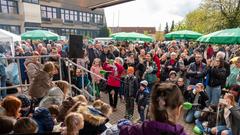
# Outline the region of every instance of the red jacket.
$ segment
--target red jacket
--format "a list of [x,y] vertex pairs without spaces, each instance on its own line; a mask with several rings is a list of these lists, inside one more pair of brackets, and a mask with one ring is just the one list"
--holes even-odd
[[114,76],[114,72],[115,72],[113,67],[108,64],[104,64],[103,67],[103,69],[110,72],[108,76],[107,83],[109,86],[118,87],[122,86],[119,84],[121,84],[120,79],[121,81],[121,76],[124,70],[124,67],[122,65],[115,63],[116,68],[117,72],[117,74],[118,75]]
[[156,64],[158,69],[156,74],[159,79],[160,77],[160,67],[161,69],[160,65],[160,61],[159,57],[155,54],[153,57],[153,60]]
[[207,50],[207,59],[209,59],[214,55],[214,51],[212,47],[209,47]]

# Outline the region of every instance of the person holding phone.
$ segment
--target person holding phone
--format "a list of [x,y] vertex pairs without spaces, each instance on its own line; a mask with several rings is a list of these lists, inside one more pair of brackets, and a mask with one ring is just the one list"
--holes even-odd
[[206,100],[207,102],[208,98],[207,94],[204,89],[204,85],[201,83],[197,83],[199,84],[193,85],[188,86],[187,91],[184,92],[184,96],[186,99],[186,101],[192,103],[196,105],[196,106],[189,110],[187,112],[185,115],[185,122],[189,123],[193,123],[195,119],[199,118],[201,113],[202,112],[198,111],[203,109],[207,106],[206,104]]
[[218,126],[212,128],[211,131],[212,134],[231,135],[239,135],[240,133],[240,109],[237,105],[236,107],[235,99],[234,95],[227,93],[226,92],[223,99],[220,99],[219,103],[220,107],[219,116],[219,122],[218,120],[219,125],[216,125]]
[[212,105],[214,105],[218,104],[219,99],[221,95],[221,86],[223,82],[224,84],[224,79],[226,75],[226,69],[224,67],[224,60],[221,58],[216,58],[215,60],[211,60],[211,64],[209,60],[209,62],[207,62],[207,69],[208,67],[207,73],[208,75],[206,91],[208,95],[209,99],[208,103]]

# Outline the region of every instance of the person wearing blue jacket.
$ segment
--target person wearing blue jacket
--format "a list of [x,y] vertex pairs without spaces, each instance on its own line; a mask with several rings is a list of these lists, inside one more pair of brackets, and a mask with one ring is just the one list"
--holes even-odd
[[150,92],[149,94],[148,82],[145,80],[144,80],[140,82],[140,88],[137,93],[136,96],[136,100],[138,108],[138,110],[140,117],[140,121],[143,122],[145,118],[144,115],[145,109],[148,103],[149,97]]

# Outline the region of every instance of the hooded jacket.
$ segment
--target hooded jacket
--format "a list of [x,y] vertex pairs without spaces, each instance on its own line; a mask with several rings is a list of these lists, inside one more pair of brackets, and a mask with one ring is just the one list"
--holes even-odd
[[[79,131],[79,134],[88,135],[97,135],[102,133],[108,128],[105,125],[109,120],[102,112],[91,106],[86,105],[78,102],[68,111],[68,113],[73,112],[81,113],[83,115],[84,119],[84,128]],[[110,108],[109,110],[105,110],[107,111],[111,111]],[[109,112],[105,112],[103,113],[107,113]]]
[[54,87],[50,89],[47,96],[42,99],[39,105],[40,107],[44,107],[47,108],[54,104],[60,106],[62,103],[64,99],[64,94],[60,88],[58,87]]
[[52,81],[50,76],[47,72],[40,70],[35,77],[29,88],[29,94],[31,97],[40,98],[41,98],[47,95],[50,88],[52,88]]
[[72,97],[68,97],[67,99],[63,101],[61,106],[59,108],[59,115],[57,117],[57,121],[59,122],[63,122],[66,116],[68,111],[76,102],[77,101],[74,101]]
[[54,122],[49,111],[47,110],[49,109],[43,108],[39,108],[33,113],[33,117],[32,118],[37,122],[38,126],[38,133],[51,132],[52,132],[54,126]]
[[120,129],[120,134],[118,135],[186,135],[186,134],[183,127],[179,125],[173,125],[165,123],[163,123],[156,121],[146,121],[141,124],[134,125],[128,126],[122,126]]

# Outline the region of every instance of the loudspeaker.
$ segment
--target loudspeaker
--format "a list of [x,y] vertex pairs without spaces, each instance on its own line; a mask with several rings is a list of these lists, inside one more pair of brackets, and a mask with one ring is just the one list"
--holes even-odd
[[69,58],[82,58],[84,57],[83,42],[83,37],[79,35],[70,35],[69,40],[69,52],[68,54]]

